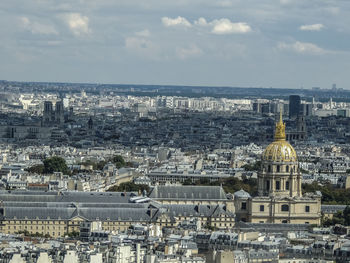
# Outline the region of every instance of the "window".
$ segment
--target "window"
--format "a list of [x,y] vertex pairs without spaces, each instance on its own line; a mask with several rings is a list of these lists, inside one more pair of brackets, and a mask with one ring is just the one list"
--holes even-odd
[[289,181],[286,181],[286,190],[289,190]]
[[241,206],[241,210],[246,210],[246,202],[243,202]]
[[271,165],[268,165],[268,172],[271,172]]
[[264,205],[260,205],[260,211],[263,212],[264,210]]
[[288,221],[286,220],[282,220],[282,223],[288,223]]
[[289,166],[287,164],[286,168],[286,172],[289,172]]
[[277,165],[277,172],[280,172],[280,165]]
[[268,179],[266,182],[266,189],[269,190],[270,190],[270,182]]
[[289,210],[289,206],[285,204],[281,206],[281,210],[284,212],[288,212]]
[[305,206],[305,212],[309,213],[310,211],[310,206]]
[[280,190],[280,181],[276,181],[276,190]]

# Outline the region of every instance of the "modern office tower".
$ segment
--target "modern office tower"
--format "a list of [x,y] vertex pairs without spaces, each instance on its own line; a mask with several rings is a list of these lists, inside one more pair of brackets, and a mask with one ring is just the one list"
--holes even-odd
[[301,106],[300,108],[301,101],[300,96],[296,95],[291,95],[289,98],[289,118],[291,119],[295,119],[300,113],[300,112]]
[[313,114],[313,104],[309,103],[305,103],[301,104],[301,109],[300,111],[301,115],[306,116],[312,116]]

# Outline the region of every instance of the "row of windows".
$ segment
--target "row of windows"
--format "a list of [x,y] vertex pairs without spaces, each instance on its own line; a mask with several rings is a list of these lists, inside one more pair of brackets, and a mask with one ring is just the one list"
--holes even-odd
[[[277,181],[275,182],[276,186],[276,190],[281,190],[281,185],[280,181]],[[268,179],[266,182],[266,189],[269,190],[270,190],[270,182]],[[285,186],[285,190],[289,190],[289,181],[286,181]]]
[[[276,168],[276,172],[281,172],[281,170],[282,170],[280,165],[277,165]],[[270,172],[272,172],[272,166],[270,165],[267,166],[267,171]],[[285,172],[290,172],[290,168],[289,165],[286,165],[285,170]]]
[[[281,211],[286,212],[290,211],[289,210],[289,205],[283,204],[281,207]],[[310,211],[310,206],[306,205],[305,208],[305,212],[309,213]],[[264,205],[260,205],[260,211],[263,212],[264,212],[265,208],[265,206]]]

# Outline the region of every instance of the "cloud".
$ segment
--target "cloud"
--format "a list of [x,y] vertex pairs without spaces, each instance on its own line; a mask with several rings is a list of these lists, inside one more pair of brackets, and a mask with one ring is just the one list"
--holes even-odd
[[247,33],[252,31],[251,27],[246,23],[244,22],[240,22],[234,23],[229,20],[230,19],[224,18],[220,19],[216,19],[210,22],[207,22],[205,18],[202,17],[200,18],[194,22],[195,25],[200,26],[208,26],[212,27],[211,32],[215,34],[232,34],[243,33]]
[[89,18],[86,16],[84,16],[79,13],[67,13],[69,14],[64,14],[62,17],[64,21],[68,26],[70,30],[74,35],[78,36],[85,35],[90,33],[89,22]]
[[299,30],[304,31],[321,31],[324,27],[324,25],[322,24],[312,24],[310,25],[303,25],[299,27]]
[[222,19],[218,20],[214,20],[212,23],[214,24],[213,30],[212,28],[212,33],[217,34],[223,34],[242,33],[247,33],[252,31],[250,26],[246,23],[241,22],[237,23],[233,23],[228,19]]
[[173,19],[168,17],[163,17],[162,20],[163,25],[167,27],[178,26],[191,27],[191,24],[186,18],[179,16],[178,17]]
[[193,45],[187,48],[176,48],[176,52],[177,56],[181,59],[187,59],[187,58],[200,56],[203,52],[202,50],[195,45]]
[[135,33],[136,36],[145,37],[149,37],[150,35],[150,31],[147,29],[144,30],[136,32]]
[[58,33],[54,26],[30,21],[30,19],[26,17],[21,17],[20,20],[21,24],[24,29],[29,31],[33,34],[46,35],[58,35]]
[[194,21],[194,24],[200,26],[207,26],[208,24],[208,23],[205,18],[201,17],[199,19]]
[[282,50],[286,50],[291,51],[302,54],[324,54],[328,52],[328,51],[323,49],[312,43],[302,42],[297,41],[294,43],[290,43],[290,44],[283,42],[278,43],[278,49]]

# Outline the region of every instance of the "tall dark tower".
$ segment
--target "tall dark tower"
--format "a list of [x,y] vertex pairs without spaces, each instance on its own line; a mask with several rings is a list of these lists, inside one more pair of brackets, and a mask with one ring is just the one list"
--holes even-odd
[[57,101],[55,107],[56,108],[55,113],[56,116],[55,117],[56,123],[60,125],[64,123],[64,108],[63,101]]
[[292,119],[296,119],[299,114],[300,114],[301,106],[301,101],[300,96],[296,95],[290,95],[289,100],[289,118]]
[[88,129],[91,130],[94,128],[92,117],[91,116],[88,122]]
[[53,110],[53,105],[51,101],[45,101],[44,104],[43,118],[43,122],[44,126],[49,125],[52,121],[54,111]]

